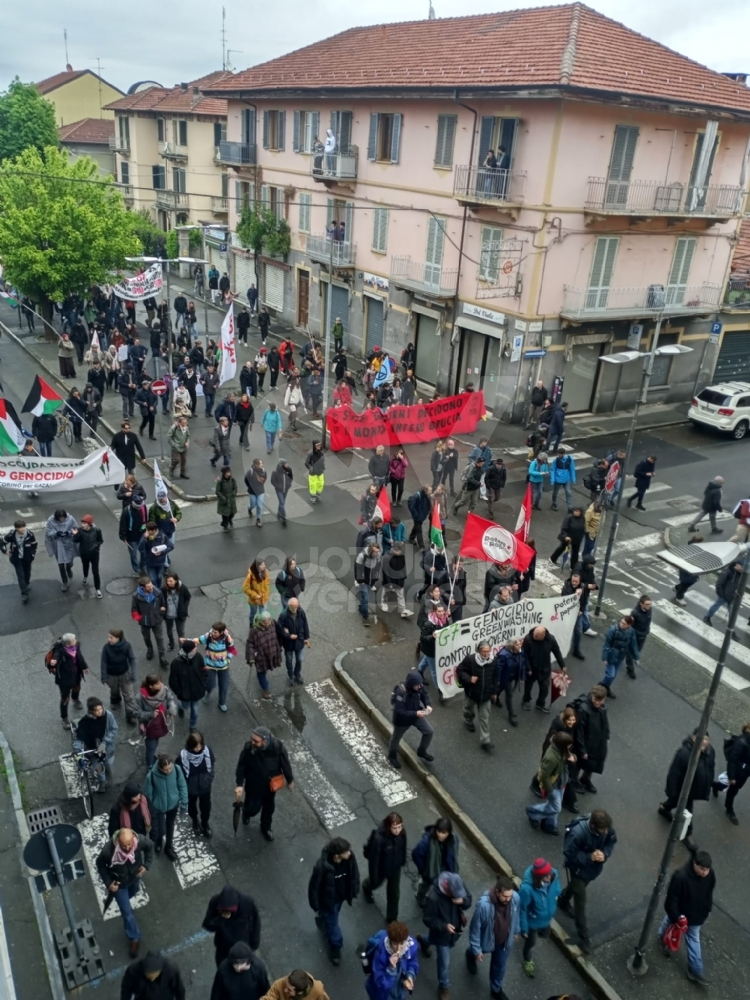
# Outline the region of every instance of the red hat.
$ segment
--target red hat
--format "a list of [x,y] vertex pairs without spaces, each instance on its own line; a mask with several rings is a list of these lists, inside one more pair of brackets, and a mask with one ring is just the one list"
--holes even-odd
[[94,519],[92,515],[89,514],[85,515],[81,518],[82,523],[86,523],[92,525],[94,524]]
[[552,874],[553,869],[551,864],[543,858],[539,858],[534,861],[532,868],[532,875],[541,878]]

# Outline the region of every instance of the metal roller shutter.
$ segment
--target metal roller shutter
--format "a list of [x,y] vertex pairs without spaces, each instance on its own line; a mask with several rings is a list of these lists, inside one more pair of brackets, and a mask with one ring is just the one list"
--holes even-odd
[[244,297],[251,283],[256,283],[255,268],[254,259],[236,253],[233,254],[234,268],[234,277],[233,288]]
[[284,270],[270,265],[266,264],[264,270],[264,290],[263,303],[279,312],[283,311],[284,293]]
[[334,284],[332,287],[332,298],[331,309],[332,325],[336,318],[340,316],[345,334],[348,335],[349,329],[349,296],[348,289],[340,287]]
[[226,255],[220,252],[219,245],[217,244],[207,243],[208,258],[211,265],[215,266],[222,274],[227,269],[226,260]]
[[720,351],[715,368],[713,379],[713,383],[721,383],[729,381],[750,381],[750,331],[724,332]]
[[382,346],[384,329],[384,311],[382,299],[367,296],[367,319],[365,355],[369,354],[375,346]]
[[416,361],[415,372],[417,379],[430,385],[437,385],[441,344],[441,338],[437,336],[437,319],[423,315],[418,315],[418,329],[415,346],[416,350]]

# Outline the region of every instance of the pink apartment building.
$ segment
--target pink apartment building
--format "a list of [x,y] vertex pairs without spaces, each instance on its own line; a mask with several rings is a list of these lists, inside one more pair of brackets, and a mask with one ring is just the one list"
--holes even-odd
[[[261,296],[270,311],[305,333],[324,335],[326,324],[341,316],[349,355],[362,356],[377,344],[398,356],[409,341],[416,345],[416,373],[425,391],[453,392],[469,381],[485,390],[488,405],[501,420],[521,420],[529,385],[540,375],[548,385],[559,375],[571,412],[603,412],[633,404],[640,373],[597,363],[600,355],[635,343],[648,350],[655,322],[662,317],[662,343],[688,343],[693,353],[657,360],[650,399],[689,399],[697,381],[706,384],[722,356],[724,374],[750,376],[750,324],[735,313],[720,316],[746,199],[750,145],[750,89],[740,80],[713,72],[578,3],[565,6],[353,29],[232,76],[203,91],[227,100],[227,138],[221,157],[231,173],[229,229],[233,230],[244,206],[261,203],[290,222],[293,247],[285,260],[260,260]],[[234,288],[243,293],[255,275],[255,261],[236,244],[229,251]],[[328,283],[332,283],[332,307],[327,317]],[[711,327],[724,320],[719,342]]]

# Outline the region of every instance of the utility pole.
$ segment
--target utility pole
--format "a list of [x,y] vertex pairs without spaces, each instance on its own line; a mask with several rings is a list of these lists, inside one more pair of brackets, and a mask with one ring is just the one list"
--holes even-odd
[[221,32],[222,48],[222,68],[225,72],[227,68],[226,39],[226,31],[225,27],[226,17],[226,10],[224,6],[222,8],[222,28]]
[[69,65],[67,32],[66,27],[64,30],[64,36],[65,58],[66,66]]
[[326,312],[325,343],[324,378],[323,395],[322,430],[322,440],[324,449],[327,442],[327,416],[329,393],[329,380],[330,358],[332,297],[333,263],[334,238],[332,233],[330,241],[329,266]]

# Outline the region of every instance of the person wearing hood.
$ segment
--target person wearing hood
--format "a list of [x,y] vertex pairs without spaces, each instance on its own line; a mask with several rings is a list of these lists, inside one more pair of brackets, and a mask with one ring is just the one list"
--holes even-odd
[[220,476],[216,481],[215,492],[217,499],[217,512],[221,519],[221,527],[227,533],[233,526],[233,520],[237,511],[237,497],[238,489],[236,481],[229,466],[224,466]]
[[542,858],[538,858],[525,871],[520,891],[520,933],[524,940],[522,963],[525,974],[530,978],[535,978],[535,964],[531,956],[538,938],[548,938],[550,931],[550,927],[557,908],[557,902],[562,890],[558,873],[549,862]]
[[160,668],[166,669],[167,664],[166,657],[164,627],[164,618],[166,611],[161,591],[157,589],[151,579],[147,577],[142,577],[131,600],[131,616],[139,625],[142,637],[146,646],[146,657],[148,661],[154,658],[154,652],[153,643],[155,642],[158,651]]
[[646,509],[643,505],[643,501],[646,493],[650,487],[655,473],[655,466],[657,459],[657,455],[651,455],[637,464],[634,471],[635,485],[636,491],[633,496],[629,497],[627,501],[627,507],[630,508],[634,501],[637,501],[636,508],[642,511]]
[[617,697],[612,690],[612,685],[616,678],[623,661],[627,659],[634,663],[639,662],[639,648],[636,634],[633,626],[634,622],[630,615],[624,615],[617,624],[610,626],[605,635],[601,658],[605,668],[603,680],[599,683],[607,689],[607,696],[613,700]]
[[230,949],[227,956],[219,966],[216,972],[209,1000],[261,1000],[270,986],[267,970],[263,962],[245,942],[236,942]]
[[417,754],[420,758],[429,763],[434,762],[434,756],[428,752],[435,732],[428,721],[432,708],[429,696],[426,691],[422,674],[416,670],[408,673],[405,681],[396,685],[391,696],[393,730],[388,749],[388,761],[396,769],[401,769],[401,762],[398,753],[398,748],[405,733],[413,726],[422,734]]
[[727,609],[728,616],[743,572],[744,558],[729,564],[723,568],[717,579],[715,587],[717,598],[711,605],[704,616],[703,621],[712,627],[712,618],[724,605]]
[[308,471],[308,486],[311,503],[316,504],[320,501],[325,485],[325,455],[323,451],[323,446],[321,441],[313,441],[311,450],[308,454],[305,460],[305,467]]
[[288,601],[284,610],[277,620],[277,630],[280,642],[284,652],[289,686],[304,684],[301,672],[305,649],[310,647],[310,632],[307,617],[300,605],[297,597],[291,596]]
[[411,852],[414,864],[420,876],[420,881],[416,893],[418,904],[423,907],[425,898],[430,887],[442,871],[459,872],[459,857],[460,841],[457,833],[454,833],[451,819],[442,816],[434,824],[426,826],[420,839]]
[[722,490],[724,483],[724,476],[715,476],[705,488],[699,516],[695,518],[688,528],[688,532],[694,532],[698,523],[706,517],[709,518],[713,535],[723,533],[723,529],[716,528],[716,514],[722,511]]
[[156,853],[160,853],[164,845],[164,855],[172,861],[178,859],[173,847],[174,829],[178,808],[184,813],[187,808],[187,787],[183,771],[175,765],[171,757],[165,754],[160,754],[148,773],[144,785],[144,793],[151,804],[152,814],[152,837]]
[[161,952],[148,951],[144,958],[131,964],[125,971],[121,986],[121,1000],[185,1000],[185,989],[179,969],[176,964],[165,958]]
[[564,433],[564,424],[568,406],[567,402],[557,403],[553,405],[552,412],[548,427],[548,439],[550,451],[555,452],[559,450]]
[[437,953],[437,975],[439,987],[439,1000],[449,1000],[449,990],[450,952],[459,939],[466,921],[463,913],[472,907],[472,898],[459,874],[446,871],[439,874],[430,888],[425,899],[423,921],[429,932],[428,938],[416,935],[425,959],[431,957],[433,945]]
[[108,819],[108,832],[110,836],[114,835],[117,831],[124,828],[131,829],[140,836],[146,837],[150,834],[152,822],[149,804],[138,782],[132,781],[126,784],[117,801],[110,809]]
[[365,983],[365,988],[370,1000],[407,1000],[411,997],[419,970],[417,942],[410,936],[408,927],[402,921],[388,921],[387,929],[380,931],[369,940],[365,951],[369,958],[370,971]]
[[[671,822],[688,769],[689,761],[697,735],[697,729],[685,738],[673,758],[667,776],[665,789],[666,799],[659,805],[658,813]],[[702,739],[701,750],[685,808],[694,816],[694,801],[709,801],[715,773],[715,751],[710,742],[710,737],[707,732]],[[685,837],[685,843],[690,845],[693,825],[692,818]]]
[[161,531],[155,520],[149,519],[145,526],[144,532],[138,544],[143,565],[148,578],[155,588],[161,588],[163,573],[168,561],[169,552],[174,548],[173,536]]
[[138,834],[130,827],[116,829],[96,859],[97,873],[108,892],[118,905],[123,921],[125,933],[130,942],[129,956],[134,959],[138,955],[141,933],[131,907],[130,901],[139,891],[141,878],[151,866],[153,859],[153,847],[147,837]]
[[47,520],[45,528],[45,547],[47,554],[57,562],[62,584],[62,591],[66,592],[73,577],[73,565],[76,554],[76,548],[75,543],[78,526],[75,518],[63,508],[57,510]]
[[53,674],[60,693],[60,714],[63,728],[71,729],[68,719],[68,705],[72,695],[74,707],[79,710],[83,707],[80,701],[80,691],[82,682],[89,669],[76,637],[73,633],[65,633],[53,646],[46,661],[49,672]]
[[540,451],[537,455],[531,462],[528,469],[528,481],[531,485],[532,495],[532,509],[541,510],[541,502],[544,486],[544,478],[549,475],[548,454],[544,451]]
[[584,540],[586,530],[583,509],[577,504],[564,519],[558,536],[559,544],[550,557],[550,562],[557,567],[557,561],[568,546],[570,551],[570,565],[571,569],[577,566],[581,545]]
[[326,170],[327,174],[331,175],[336,173],[336,156],[337,142],[335,134],[331,129],[327,129],[324,144],[324,151],[326,159]]
[[360,892],[360,878],[357,861],[348,841],[342,838],[333,838],[322,851],[314,866],[308,885],[308,903],[316,914],[316,924],[323,930],[328,943],[329,955],[332,964],[339,965],[343,939],[339,923],[339,914],[344,902],[350,905]]
[[488,753],[495,748],[490,739],[489,720],[491,703],[497,699],[496,674],[496,664],[490,643],[482,641],[477,646],[475,652],[467,655],[458,666],[456,672],[457,682],[464,690],[463,718],[465,727],[471,732],[475,732],[474,715],[478,713],[480,737],[480,747]]
[[263,1000],[304,1000],[330,1000],[322,982],[317,980],[309,973],[300,969],[295,969],[286,976],[273,982]]
[[[211,798],[211,789],[215,774],[215,759],[212,750],[206,745],[203,734],[192,729],[178,759],[178,763],[184,774],[187,786],[188,804],[188,814],[192,822],[193,833],[197,836],[200,832],[209,839],[212,833],[209,823],[212,805]],[[200,823],[198,817],[200,807]]]
[[249,825],[250,819],[260,812],[260,828],[262,836],[269,842],[275,839],[271,829],[277,789],[283,786],[282,777],[290,789],[294,789],[294,778],[285,745],[265,727],[255,727],[250,740],[245,744],[238,760],[235,776],[236,780],[235,794],[237,802],[242,802],[242,821],[245,826]]
[[728,780],[728,786],[722,782],[714,781],[712,787],[715,798],[723,791],[727,792],[725,800],[725,810],[728,818],[733,825],[739,825],[739,821],[734,811],[734,802],[737,795],[744,786],[750,774],[750,723],[743,726],[741,734],[729,737],[724,744],[724,751],[727,763],[726,775]]
[[284,566],[277,575],[275,583],[276,589],[280,596],[282,608],[286,609],[292,597],[299,599],[305,590],[306,582],[302,568],[298,565],[296,559],[290,556],[285,561]]
[[665,915],[657,932],[662,952],[668,958],[674,953],[664,944],[664,936],[669,926],[678,922],[681,917],[685,918],[688,926],[684,936],[686,944],[688,963],[687,977],[689,981],[705,987],[710,985],[704,974],[700,937],[700,930],[712,911],[716,879],[710,854],[703,850],[697,850],[687,862],[672,873],[665,900]]
[[573,737],[569,732],[561,731],[554,734],[544,755],[537,775],[539,784],[545,796],[545,800],[540,804],[534,804],[526,807],[527,818],[532,829],[541,829],[543,833],[559,836],[558,817],[562,807],[562,800],[569,777],[569,770],[576,762],[576,758],[572,751]]
[[549,692],[551,676],[551,656],[555,659],[561,671],[566,672],[565,662],[556,639],[548,629],[543,626],[537,626],[529,631],[523,641],[523,650],[527,663],[527,673],[525,681],[522,706],[526,711],[531,711],[531,698],[534,684],[538,683],[537,709],[548,715],[550,710],[546,705],[546,699]]
[[114,762],[117,740],[118,726],[112,713],[104,709],[101,699],[91,696],[86,702],[87,714],[80,719],[76,726],[76,737],[72,748],[77,752],[98,751],[100,756],[104,758],[104,767],[99,770],[95,767],[93,771],[99,783],[99,791],[104,792],[106,788],[106,779],[111,776],[111,772]]
[[169,733],[169,720],[177,716],[178,706],[174,695],[168,686],[155,674],[148,674],[145,679],[136,700],[136,715],[145,737],[146,764],[149,769],[154,762],[159,739]]
[[[227,702],[229,683],[229,667],[231,658],[236,657],[237,652],[233,639],[224,622],[218,621],[212,625],[210,631],[191,640],[196,645],[205,645],[206,692],[203,703],[208,703],[212,691],[218,685],[218,693],[219,709],[223,712],[228,711]],[[189,640],[179,639],[181,644]]]
[[372,831],[363,849],[364,856],[368,862],[368,875],[362,884],[363,896],[369,904],[374,903],[373,891],[386,882],[386,924],[397,921],[400,896],[401,873],[407,861],[407,839],[402,817],[396,811],[388,814],[381,824]]
[[570,708],[575,712],[576,720],[573,731],[575,753],[577,757],[577,766],[574,770],[576,778],[572,783],[574,790],[596,794],[598,789],[592,784],[591,774],[603,774],[610,738],[610,727],[606,705],[607,689],[600,685],[595,685],[587,695],[580,696],[572,702]]
[[148,522],[148,513],[142,494],[138,493],[133,495],[130,503],[124,505],[120,517],[118,537],[127,546],[134,577],[141,577],[145,571],[143,564],[143,555],[139,546],[140,541],[145,531],[145,527]]
[[206,675],[204,658],[192,640],[181,641],[179,652],[170,665],[169,686],[179,703],[178,714],[180,718],[184,718],[185,712],[189,710],[189,725],[192,732],[197,725],[199,703],[206,693]]
[[512,880],[507,875],[498,875],[494,886],[481,896],[473,914],[469,929],[469,944],[466,951],[467,970],[474,976],[478,971],[478,962],[483,962],[483,954],[490,954],[490,979],[491,997],[500,1000],[505,997],[503,986],[508,960],[520,928],[519,919],[520,904],[519,893],[515,891]]
[[239,943],[254,951],[259,948],[261,936],[261,918],[255,902],[251,896],[236,889],[227,883],[219,893],[211,897],[201,927],[214,934],[215,962],[217,969],[230,953],[231,948]]
[[[633,629],[635,633],[637,646],[640,654],[651,629],[652,611],[652,598],[647,594],[643,594],[638,603],[633,609],[630,616],[633,622]],[[635,663],[631,655],[626,655],[626,662],[627,674],[632,679],[636,679]]]
[[[271,454],[275,445],[277,435],[282,431],[283,423],[281,415],[274,402],[270,402],[267,408],[264,412],[261,418],[261,425],[265,433],[267,454]],[[271,388],[276,388],[273,382]]]
[[135,712],[134,685],[136,681],[136,657],[132,645],[126,640],[122,629],[114,628],[109,630],[107,641],[102,648],[100,662],[100,677],[102,684],[108,685],[110,692],[110,706],[117,709],[124,699],[127,722],[132,725],[135,721]]
[[246,643],[246,662],[255,669],[262,695],[266,700],[271,698],[269,682],[267,674],[281,665],[281,648],[279,640],[280,632],[270,613],[264,610],[260,610],[254,615]]

